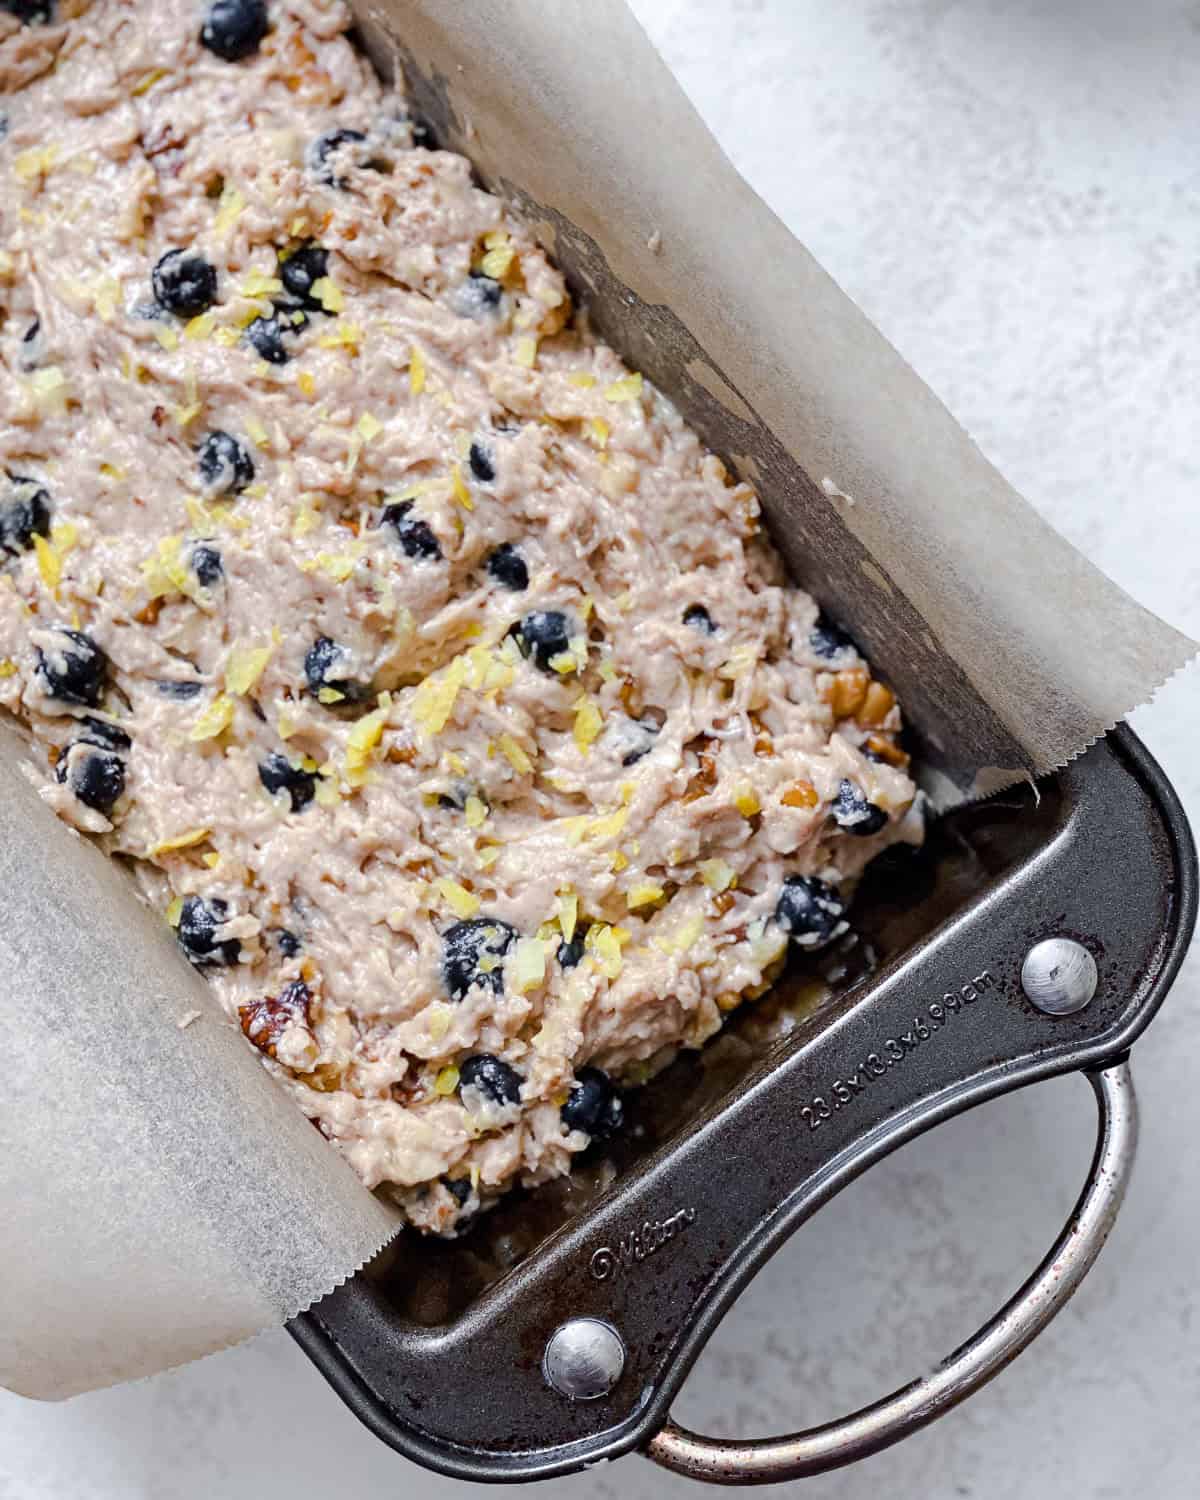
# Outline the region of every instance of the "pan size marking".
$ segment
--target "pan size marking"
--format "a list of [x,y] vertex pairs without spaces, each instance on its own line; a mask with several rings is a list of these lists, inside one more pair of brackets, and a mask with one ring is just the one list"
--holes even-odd
[[868,1053],[852,1072],[834,1080],[823,1095],[816,1095],[799,1107],[799,1116],[812,1132],[817,1130],[836,1113],[848,1105],[876,1079],[884,1076],[920,1047],[926,1044],[956,1016],[962,1014],[996,983],[995,978],[986,968],[954,991],[947,991],[940,1000],[931,1002],[914,1019],[911,1029],[883,1042],[881,1050]]
[[663,1220],[647,1221],[622,1235],[615,1246],[602,1245],[593,1254],[589,1263],[590,1274],[596,1281],[604,1281],[614,1278],[620,1271],[631,1269],[656,1252],[682,1232],[696,1219],[697,1210],[689,1205]]

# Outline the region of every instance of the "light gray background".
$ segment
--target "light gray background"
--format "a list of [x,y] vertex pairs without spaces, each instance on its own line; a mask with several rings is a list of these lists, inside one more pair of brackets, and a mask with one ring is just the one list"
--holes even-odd
[[[1100,566],[1179,627],[1200,636],[1198,237],[1200,233],[1200,6],[1166,0],[634,0],[639,15],[738,166],[935,388],[1019,488]],[[1009,1293],[1048,1245],[1076,1193],[1090,1148],[1091,1101],[1084,1083],[1068,1080],[993,1105],[911,1146],[821,1213],[761,1275],[704,1354],[678,1410],[688,1422],[721,1433],[766,1433],[833,1416],[928,1366]],[[1140,1166],[1119,1228],[1083,1292],[1047,1335],[986,1391],[926,1434],[853,1470],[793,1488],[820,1500],[921,1496],[1093,1500],[1141,1492],[1181,1500],[1200,1491],[1200,1351],[1193,1325],[1200,1246],[1196,1159],[1200,1132],[1200,966],[1194,958],[1135,1057],[1145,1119]],[[0,1496],[5,1500],[287,1500],[455,1497],[469,1490],[410,1467],[357,1425],[287,1337],[280,1332],[172,1375],[55,1407],[0,1394]],[[1194,670],[1135,719],[1200,823],[1200,711]],[[689,1488],[634,1457],[555,1486],[585,1500],[688,1494]]]

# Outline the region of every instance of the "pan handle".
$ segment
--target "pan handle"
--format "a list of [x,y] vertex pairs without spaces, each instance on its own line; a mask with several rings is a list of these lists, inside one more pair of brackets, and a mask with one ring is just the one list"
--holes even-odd
[[729,1485],[765,1484],[808,1477],[857,1461],[893,1444],[941,1416],[995,1376],[1046,1327],[1076,1291],[1103,1247],[1124,1197],[1135,1153],[1138,1129],[1137,1105],[1127,1058],[1088,1075],[1099,1111],[1097,1144],[1085,1187],[1060,1236],[1035,1272],[997,1314],[933,1372],[842,1419],[781,1438],[729,1441],[697,1435],[668,1420],[644,1451],[648,1457],[664,1467],[691,1478]]

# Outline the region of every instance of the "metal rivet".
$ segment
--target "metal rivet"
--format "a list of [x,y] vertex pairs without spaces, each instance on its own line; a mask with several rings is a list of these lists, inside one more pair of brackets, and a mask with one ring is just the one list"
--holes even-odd
[[548,1341],[543,1360],[543,1373],[547,1382],[561,1394],[576,1401],[597,1399],[610,1391],[621,1375],[625,1361],[625,1350],[621,1337],[611,1325],[599,1319],[584,1317],[570,1320],[559,1326]]
[[1051,1015],[1070,1015],[1086,1007],[1095,994],[1098,983],[1097,967],[1091,953],[1075,940],[1058,937],[1039,942],[1027,954],[1021,970],[1021,982],[1027,997],[1040,1010]]

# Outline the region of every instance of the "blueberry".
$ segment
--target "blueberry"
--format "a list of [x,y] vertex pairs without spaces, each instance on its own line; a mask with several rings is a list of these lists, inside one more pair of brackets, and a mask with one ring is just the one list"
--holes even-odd
[[200,584],[205,587],[215,586],[223,577],[223,566],[220,552],[214,547],[208,544],[198,543],[192,547],[189,558],[189,563]]
[[413,146],[431,150],[437,149],[436,135],[432,126],[424,119],[404,111],[402,123],[406,122],[409,126],[412,138]]
[[570,646],[568,621],[564,612],[552,611],[534,611],[526,615],[513,630],[518,646],[526,657],[532,656],[537,666],[547,672],[554,672],[550,664],[552,659],[568,651]]
[[188,701],[198,696],[202,689],[203,685],[200,681],[182,681],[160,680],[156,685],[159,695],[178,701]]
[[300,812],[313,801],[318,774],[293,767],[285,755],[280,752],[271,752],[258,766],[260,782],[268,792],[274,794],[285,790],[289,793],[292,812]]
[[459,1064],[460,1090],[469,1087],[476,1088],[483,1097],[495,1105],[515,1104],[520,1103],[521,1075],[507,1063],[492,1054],[482,1053],[472,1055]]
[[444,1178],[440,1181],[461,1208],[466,1204],[472,1193],[472,1187],[470,1178]]
[[327,637],[319,637],[309,649],[305,658],[305,675],[310,690],[317,695],[323,686],[339,692],[346,698],[357,699],[365,696],[365,687],[348,676],[335,674],[344,672],[350,661],[350,654],[346,649]]
[[25,24],[49,24],[53,14],[52,0],[0,0],[0,9]]
[[661,725],[655,720],[648,717],[635,720],[627,719],[623,722],[618,720],[614,727],[619,743],[627,747],[622,757],[622,765],[627,767],[633,765],[647,754],[653,747],[654,741],[661,729]]
[[125,789],[125,766],[120,757],[107,751],[89,750],[84,754],[60,759],[57,778],[64,783],[69,782],[70,788],[79,801],[99,812],[108,814]]
[[237,963],[240,952],[240,941],[235,938],[218,941],[215,935],[217,930],[228,918],[228,903],[220,898],[206,899],[193,894],[183,902],[177,936],[185,954],[194,965],[231,965]]
[[0,502],[0,554],[6,552],[15,555],[32,547],[34,536],[48,537],[50,533],[51,506],[48,492],[36,480],[19,474],[7,473],[8,484],[4,500]]
[[560,1112],[563,1124],[570,1130],[579,1130],[595,1139],[605,1139],[620,1129],[624,1122],[624,1109],[621,1097],[608,1075],[598,1068],[587,1066],[578,1071],[575,1082]]
[[427,522],[410,514],[413,509],[413,501],[405,501],[387,505],[381,518],[381,525],[391,525],[406,556],[415,560],[440,560],[443,555],[438,539]]
[[682,617],[683,623],[708,635],[713,635],[718,628],[708,611],[703,605],[697,603],[689,606],[685,611]]
[[264,0],[211,0],[200,34],[201,45],[225,61],[233,62],[255,53],[259,44],[268,31],[267,7]]
[[490,988],[495,995],[503,994],[503,958],[516,937],[516,932],[509,924],[494,918],[478,917],[456,923],[443,935],[442,979],[449,994],[453,1000],[462,1000],[474,985]]
[[45,353],[44,340],[41,334],[40,318],[35,318],[22,335],[18,355],[18,362],[22,371],[29,372],[37,367]]
[[814,654],[824,660],[831,660],[854,648],[854,643],[848,635],[828,619],[823,612],[818,615],[809,635],[809,645]]
[[274,942],[284,958],[291,958],[297,956],[301,950],[301,943],[297,935],[285,928],[269,929],[268,935]]
[[[125,765],[118,752],[127,751],[132,744],[129,735],[118,726],[86,714],[79,720],[77,736],[63,749],[56,767],[56,777],[60,783],[67,784],[80,801],[97,811],[107,814],[122,794],[125,786]],[[81,753],[71,754],[77,747],[85,747]]]
[[451,300],[453,308],[459,315],[478,319],[494,312],[499,307],[504,289],[499,282],[476,271],[471,271],[467,279],[455,290]]
[[281,365],[287,362],[290,357],[284,343],[284,335],[292,332],[293,328],[282,321],[277,311],[269,316],[259,316],[253,319],[244,330],[243,339],[262,359],[272,364]]
[[529,586],[529,574],[527,564],[517,549],[510,543],[503,543],[489,555],[486,565],[489,576],[504,587],[514,591],[523,591]]
[[325,311],[323,305],[313,294],[312,290],[315,283],[327,275],[328,250],[316,244],[309,244],[299,248],[285,260],[280,260],[279,275],[286,290],[300,306],[315,311]]
[[239,494],[254,480],[255,468],[251,454],[243,443],[223,430],[212,430],[205,436],[197,452],[198,470],[202,486],[210,492],[222,494]]
[[562,970],[571,970],[578,966],[584,956],[585,950],[584,933],[576,932],[571,941],[561,940],[557,952],[558,961]]
[[85,714],[79,721],[80,731],[76,738],[80,742],[117,752],[130,749],[132,742],[129,735],[117,725]]
[[[349,178],[335,174],[329,163],[330,156],[340,157],[347,146],[363,144],[367,138],[363,132],[349,128],[336,128],[316,138],[307,148],[305,160],[307,168],[314,173],[320,182],[344,190],[349,186]],[[349,153],[347,158],[352,164],[361,153]]]
[[790,875],[785,878],[775,911],[775,920],[798,947],[809,949],[822,947],[846,930],[845,904],[835,888],[814,876]]
[[473,441],[469,451],[469,466],[474,477],[481,482],[489,482],[495,479],[496,473],[493,454],[488,448],[478,441]]
[[848,779],[841,779],[831,810],[836,825],[854,835],[863,837],[870,836],[880,831],[888,821],[887,813],[881,808],[867,800],[864,794]]
[[329,674],[346,655],[344,649],[328,637],[319,637],[306,654],[305,663],[306,679],[311,690],[316,693],[322,686],[332,686]]
[[163,255],[152,270],[152,287],[156,302],[165,310],[183,318],[192,318],[207,311],[217,301],[217,274],[215,268],[200,255],[174,249]]
[[106,654],[83,632],[61,626],[53,627],[54,644],[37,648],[37,674],[41,679],[48,695],[61,701],[93,707],[98,706],[106,681],[109,663]]

